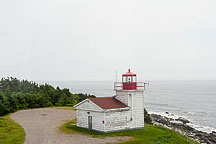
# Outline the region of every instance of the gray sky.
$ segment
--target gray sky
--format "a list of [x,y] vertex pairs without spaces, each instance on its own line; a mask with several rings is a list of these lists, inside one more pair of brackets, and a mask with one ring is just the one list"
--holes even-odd
[[140,80],[185,80],[216,79],[216,0],[210,0],[108,0],[4,0],[0,0],[0,76],[14,76],[31,80],[115,80],[115,70],[118,69],[118,76],[120,80],[120,74],[126,72],[129,67],[133,72],[137,73]]

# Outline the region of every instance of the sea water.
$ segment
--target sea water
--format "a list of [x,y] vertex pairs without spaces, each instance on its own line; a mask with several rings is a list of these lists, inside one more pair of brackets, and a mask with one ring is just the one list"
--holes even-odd
[[[145,103],[145,108],[151,113],[156,113],[167,116],[172,117],[183,117],[191,121],[190,125],[199,130],[207,132],[215,131],[216,127],[216,81],[150,81],[144,93]],[[109,81],[48,81],[46,82],[54,86],[54,87],[58,86],[61,88],[69,88],[72,93],[86,93],[95,95],[98,97],[109,97],[115,95],[113,86],[113,82]],[[43,81],[39,83],[44,83]]]

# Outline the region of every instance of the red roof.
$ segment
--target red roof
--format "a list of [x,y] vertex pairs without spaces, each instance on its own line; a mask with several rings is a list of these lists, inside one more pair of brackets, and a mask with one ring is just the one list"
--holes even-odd
[[121,76],[136,76],[136,74],[135,74],[131,72],[130,73],[130,69],[127,70],[129,71]]
[[115,98],[113,97],[102,97],[100,98],[89,98],[91,101],[103,109],[111,109],[120,108],[124,108],[128,106],[126,105]]

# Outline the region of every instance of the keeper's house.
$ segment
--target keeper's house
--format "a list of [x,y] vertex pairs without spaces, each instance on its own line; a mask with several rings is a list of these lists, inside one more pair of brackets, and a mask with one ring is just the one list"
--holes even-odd
[[122,82],[114,82],[114,88],[116,92],[116,96],[111,97],[89,98],[84,100],[76,105],[75,106],[76,110],[77,122],[77,126],[80,127],[98,131],[105,132],[109,132],[121,130],[140,128],[144,128],[144,95],[145,83],[137,82],[136,74],[132,73],[129,68],[128,72],[122,75]]

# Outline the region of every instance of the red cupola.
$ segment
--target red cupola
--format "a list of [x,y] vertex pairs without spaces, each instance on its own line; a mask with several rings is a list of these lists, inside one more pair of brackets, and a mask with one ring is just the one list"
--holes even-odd
[[135,74],[131,72],[130,73],[130,69],[128,69],[128,72],[124,74],[122,74],[122,78],[123,90],[136,90],[137,88],[137,81],[136,74]]
[[131,72],[129,68],[128,71],[128,72],[124,74],[122,74],[122,82],[115,82],[114,85],[114,90],[118,91],[127,90],[125,91],[130,90],[140,90],[138,91],[142,90],[141,91],[145,90],[145,84],[147,83],[141,82],[137,82],[137,79],[136,74]]

